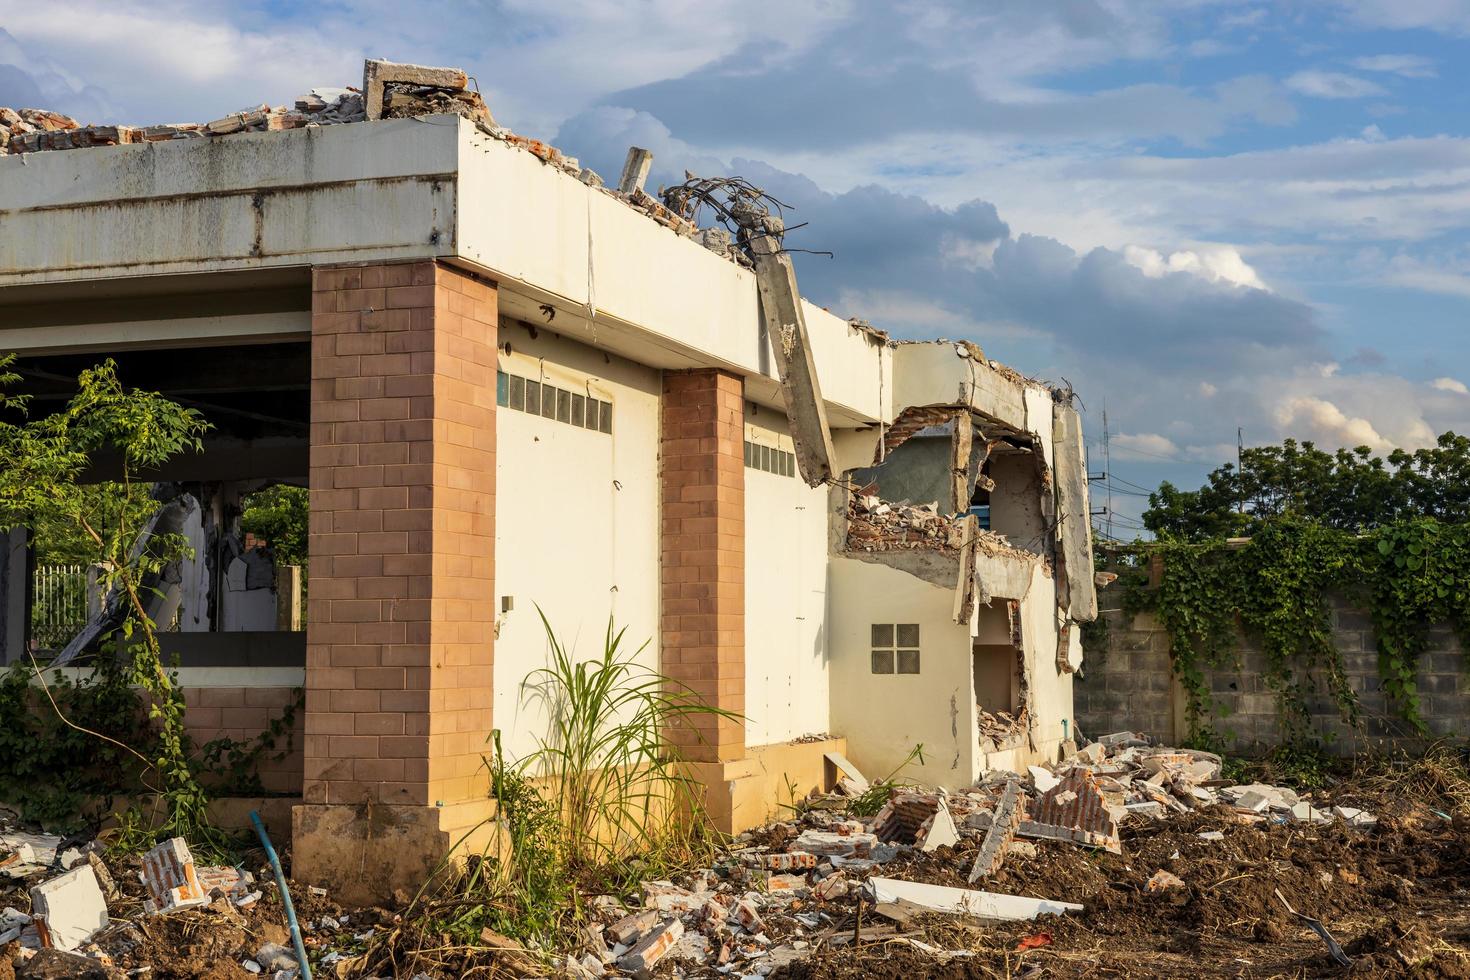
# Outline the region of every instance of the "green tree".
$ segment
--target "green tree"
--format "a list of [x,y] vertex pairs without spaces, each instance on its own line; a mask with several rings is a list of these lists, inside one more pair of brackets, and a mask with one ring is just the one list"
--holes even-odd
[[[200,451],[207,424],[201,415],[154,393],[124,388],[110,360],[79,375],[77,392],[63,408],[47,416],[28,418],[26,398],[4,390],[20,379],[10,368],[15,356],[0,356],[0,530],[16,527],[72,528],[93,547],[89,560],[103,567],[102,586],[122,599],[125,616],[118,631],[104,643],[103,657],[118,656],[129,681],[149,694],[148,712],[158,728],[157,749],[150,759],[119,743],[148,766],[157,783],[151,786],[168,808],[166,816],[150,828],[163,836],[184,835],[204,853],[218,852],[221,839],[208,823],[206,795],[192,774],[181,692],[161,657],[155,626],[145,610],[149,582],[189,547],[182,537],[152,541],[148,549],[133,549],[140,528],[135,515],[151,509],[146,485],[137,478],[182,453]],[[104,456],[115,460],[121,469],[116,506],[98,506],[98,495],[81,482],[93,460]]]
[[1161,539],[1195,541],[1252,534],[1273,517],[1294,516],[1334,529],[1361,531],[1416,517],[1427,517],[1451,524],[1470,520],[1470,438],[1450,431],[1440,436],[1435,445],[1410,452],[1399,448],[1380,456],[1365,446],[1328,453],[1311,443],[1287,439],[1280,445],[1244,449],[1239,467],[1228,463],[1212,471],[1200,490],[1181,490],[1166,480],[1150,497],[1150,505],[1143,515],[1145,526]]
[[268,542],[274,551],[277,564],[305,566],[307,559],[307,544],[309,505],[309,494],[306,488],[282,484],[278,484],[249,495],[244,502],[242,529]]

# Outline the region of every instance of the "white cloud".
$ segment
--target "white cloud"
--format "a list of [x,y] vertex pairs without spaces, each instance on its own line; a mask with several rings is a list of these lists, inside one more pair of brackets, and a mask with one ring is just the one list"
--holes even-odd
[[1341,446],[1353,447],[1365,445],[1374,450],[1385,450],[1392,447],[1365,417],[1349,417],[1336,405],[1324,399],[1306,396],[1297,396],[1283,400],[1277,407],[1275,421],[1286,434],[1301,440],[1310,440],[1330,448]]
[[1218,394],[1219,390],[1217,386],[1209,382],[1201,381],[1199,384],[1199,391],[1202,396],[1207,398],[1211,398]]
[[1361,57],[1351,60],[1352,66],[1360,70],[1389,73],[1411,78],[1430,78],[1438,76],[1435,60],[1423,56],[1403,54],[1384,54],[1373,56]]
[[1377,124],[1370,124],[1362,129],[1359,135],[1361,139],[1371,142],[1380,142],[1387,138],[1383,131]]
[[1431,387],[1437,390],[1463,395],[1470,395],[1470,388],[1463,382],[1453,378],[1447,377],[1441,377],[1434,379],[1431,383]]
[[1158,278],[1170,273],[1183,272],[1197,275],[1211,282],[1220,282],[1269,291],[1254,269],[1244,260],[1237,249],[1229,246],[1217,246],[1171,252],[1167,257],[1161,251],[1129,244],[1123,249],[1126,260],[1151,278]]
[[1386,94],[1385,90],[1374,82],[1346,73],[1317,70],[1304,70],[1289,76],[1284,83],[1289,89],[1311,97],[1331,99],[1355,99]]
[[1378,281],[1384,284],[1451,296],[1470,297],[1470,257],[1454,256],[1433,260],[1401,253],[1372,269]]
[[1470,33],[1470,7],[1460,0],[1336,0],[1336,5],[1361,26],[1402,30],[1424,28],[1452,35],[1463,36]]
[[1180,448],[1170,439],[1160,434],[1150,433],[1128,434],[1124,433],[1111,437],[1111,450],[1126,457],[1179,457]]

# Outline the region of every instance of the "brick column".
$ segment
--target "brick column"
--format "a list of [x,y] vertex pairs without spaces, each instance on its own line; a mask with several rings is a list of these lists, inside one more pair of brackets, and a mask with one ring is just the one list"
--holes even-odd
[[491,727],[494,599],[496,295],[493,285],[431,262],[323,268],[313,270],[310,576],[309,583],[303,806],[294,814],[294,875],[304,880],[330,882],[348,901],[386,897],[395,888],[414,888],[448,847],[456,829],[476,825],[489,802],[480,760]]
[[[738,713],[744,710],[745,659],[744,608],[744,546],[743,379],[720,370],[664,372],[661,419],[662,566],[661,659],[663,672],[694,690],[711,704]],[[744,727],[741,721],[711,718],[698,721],[698,732],[686,729],[673,733],[688,758],[703,763],[722,763],[745,757]]]

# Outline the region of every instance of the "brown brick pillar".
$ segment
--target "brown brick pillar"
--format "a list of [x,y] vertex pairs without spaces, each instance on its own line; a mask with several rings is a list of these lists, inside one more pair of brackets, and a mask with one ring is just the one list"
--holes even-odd
[[[722,370],[665,371],[661,411],[662,568],[661,659],[663,672],[699,693],[710,704],[738,713],[744,710],[745,659],[744,608],[744,545],[743,380]],[[697,731],[686,729],[674,732],[687,758],[707,764],[745,758],[744,725],[739,721],[713,717],[698,720]]]
[[491,727],[494,600],[496,294],[493,285],[431,262],[323,268],[313,270],[311,514],[303,806],[294,815],[293,875],[302,880],[328,882],[348,901],[387,897],[396,888],[414,889],[462,831],[484,819],[489,803],[480,760]]

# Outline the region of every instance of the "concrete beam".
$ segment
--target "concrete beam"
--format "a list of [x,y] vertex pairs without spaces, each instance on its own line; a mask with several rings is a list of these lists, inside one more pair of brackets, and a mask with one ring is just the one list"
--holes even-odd
[[949,514],[962,514],[967,511],[973,491],[970,476],[972,465],[973,439],[974,428],[968,411],[961,411],[955,415],[954,428],[951,436]]
[[382,118],[385,86],[390,83],[402,83],[458,90],[468,88],[468,78],[465,72],[458,69],[422,66],[368,59],[364,64],[363,95],[367,120],[377,120]]
[[628,152],[618,185],[618,192],[625,195],[630,195],[643,189],[651,168],[653,157],[652,151],[632,145]]
[[0,533],[0,587],[0,664],[14,663],[24,657],[28,635],[29,589],[28,530],[18,526],[7,533]]
[[776,355],[780,383],[793,438],[798,466],[803,480],[813,488],[829,481],[835,476],[832,466],[834,454],[826,409],[809,340],[793,265],[789,256],[781,251],[781,240],[769,235],[756,235],[749,241],[755,267],[762,319]]
[[1091,622],[1097,618],[1098,609],[1093,570],[1090,510],[1082,427],[1079,414],[1071,402],[1055,401],[1053,407],[1053,449],[1055,461],[1054,483],[1060,529],[1058,561],[1059,602],[1070,619],[1076,622]]

